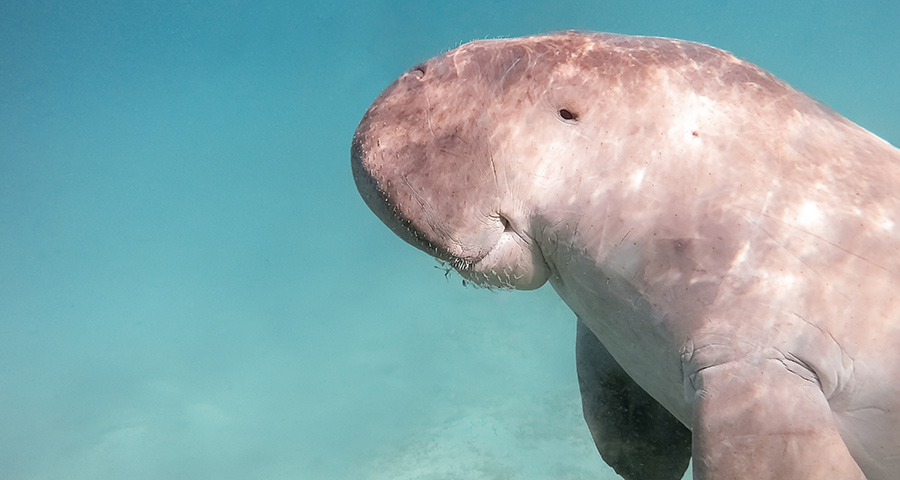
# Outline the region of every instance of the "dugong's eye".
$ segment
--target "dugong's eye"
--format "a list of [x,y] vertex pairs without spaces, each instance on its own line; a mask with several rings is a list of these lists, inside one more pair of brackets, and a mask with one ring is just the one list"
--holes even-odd
[[574,122],[578,120],[578,115],[574,112],[568,109],[563,108],[558,111],[559,117],[565,121],[570,122]]

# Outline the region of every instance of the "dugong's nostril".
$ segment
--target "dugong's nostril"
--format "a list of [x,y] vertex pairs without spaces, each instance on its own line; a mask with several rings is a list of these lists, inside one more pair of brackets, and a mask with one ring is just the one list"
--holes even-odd
[[416,66],[411,69],[410,72],[412,74],[418,79],[423,79],[426,73],[426,66],[424,63]]

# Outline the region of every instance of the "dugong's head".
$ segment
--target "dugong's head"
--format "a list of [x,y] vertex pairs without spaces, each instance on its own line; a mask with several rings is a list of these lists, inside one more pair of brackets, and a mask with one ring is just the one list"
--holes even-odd
[[353,175],[360,193],[373,212],[400,237],[417,248],[450,263],[463,277],[481,285],[533,289],[545,284],[552,272],[544,256],[543,228],[535,219],[535,206],[541,203],[540,192],[535,192],[535,176],[551,176],[552,172],[541,172],[559,164],[559,151],[552,162],[542,162],[542,158],[554,156],[554,152],[545,150],[575,137],[580,116],[587,112],[575,91],[588,76],[573,66],[584,61],[570,56],[574,46],[588,42],[582,34],[559,34],[557,38],[475,41],[412,68],[388,87],[367,111],[353,138],[351,155]]
[[[482,285],[530,289],[543,285],[565,259],[556,258],[562,239],[555,235],[561,231],[583,233],[576,224],[560,229],[561,211],[585,212],[591,203],[595,212],[617,211],[633,192],[623,192],[623,178],[640,185],[647,162],[659,160],[661,151],[677,151],[664,143],[677,141],[680,149],[697,143],[715,124],[711,119],[704,123],[708,130],[697,129],[697,118],[710,109],[679,104],[680,99],[695,99],[707,84],[729,92],[713,79],[767,85],[773,81],[723,52],[702,45],[673,40],[566,32],[547,36],[471,42],[408,70],[382,93],[365,114],[352,140],[352,171],[361,196],[378,217],[406,242],[454,266],[464,277]],[[598,217],[584,226],[599,229],[617,241],[640,219],[628,218],[616,225]]]
[[565,123],[575,121],[576,111],[559,113],[570,106],[564,103],[549,103],[531,77],[533,57],[540,54],[528,51],[528,46],[513,47],[501,41],[476,41],[410,69],[387,88],[368,110],[354,135],[351,154],[353,174],[360,193],[373,212],[393,231],[410,244],[450,264],[467,279],[481,285],[530,289],[540,287],[550,275],[532,224],[529,190],[517,190],[504,144],[512,122],[546,125],[564,129]]

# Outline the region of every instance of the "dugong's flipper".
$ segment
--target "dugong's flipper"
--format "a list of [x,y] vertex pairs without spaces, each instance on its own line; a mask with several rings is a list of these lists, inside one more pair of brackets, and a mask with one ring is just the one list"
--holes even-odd
[[620,475],[626,479],[657,480],[677,480],[682,478],[691,457],[691,432],[670,413],[633,381],[612,357],[591,331],[579,319],[577,330],[576,353],[577,370],[582,398],[584,416],[598,450],[604,460]]
[[794,372],[803,370],[803,366],[784,368],[791,360],[755,359],[751,361],[735,361],[713,366],[691,365],[699,372],[691,380],[698,392],[694,406],[694,477],[700,479],[731,479],[735,480],[790,479],[816,480],[821,479],[866,480],[862,472],[843,441],[833,414],[817,380],[811,381]]

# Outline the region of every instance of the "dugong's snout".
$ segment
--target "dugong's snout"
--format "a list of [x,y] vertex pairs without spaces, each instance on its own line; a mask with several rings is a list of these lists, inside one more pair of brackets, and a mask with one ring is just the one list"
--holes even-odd
[[481,285],[534,289],[546,282],[550,272],[538,247],[524,231],[527,220],[514,218],[502,209],[508,193],[500,185],[492,150],[493,118],[487,114],[492,96],[491,78],[500,76],[508,68],[502,65],[460,70],[455,66],[473,60],[447,54],[412,68],[390,85],[368,109],[355,132],[351,147],[351,167],[359,193],[372,211],[396,234],[408,243],[433,256],[448,262],[465,277]]
[[361,195],[373,212],[401,238],[420,249],[446,260],[461,259],[472,261],[482,258],[494,243],[481,220],[491,212],[496,193],[493,189],[493,178],[480,160],[487,155],[478,141],[486,136],[484,129],[467,125],[462,100],[448,106],[446,95],[464,83],[452,65],[452,61],[443,56],[432,59],[405,72],[385,89],[367,110],[354,135],[351,150],[353,174]]
[[[385,89],[367,111],[355,132],[351,146],[351,169],[360,195],[376,216],[406,242],[431,255],[457,265],[476,263],[486,255],[496,241],[495,237],[503,231],[503,225],[483,221],[492,214],[496,192],[492,191],[493,179],[480,169],[477,159],[486,154],[473,149],[467,133],[461,133],[444,111],[444,120],[439,123],[433,119],[432,90],[433,76],[426,76],[425,71],[438,71],[423,64],[409,70]],[[481,179],[482,186],[474,191],[469,190],[479,185],[474,178]]]
[[371,155],[367,155],[364,139],[368,136],[368,123],[364,119],[355,133],[351,146],[351,166],[353,177],[360,195],[366,204],[375,215],[398,236],[411,245],[431,255],[449,261],[445,252],[431,244],[409,219],[405,218],[401,210],[392,202],[390,194],[386,191],[386,187],[390,186],[391,182],[384,178],[380,183],[374,176],[379,170],[370,159]]

